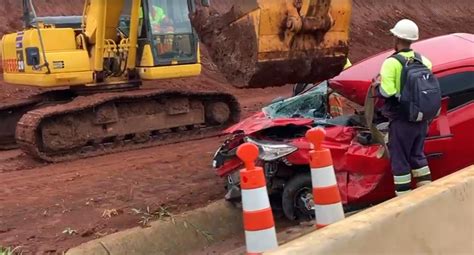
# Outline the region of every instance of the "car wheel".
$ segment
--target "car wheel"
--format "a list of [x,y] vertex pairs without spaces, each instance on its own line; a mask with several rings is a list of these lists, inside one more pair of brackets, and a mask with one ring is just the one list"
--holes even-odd
[[283,191],[282,198],[282,205],[284,213],[287,218],[291,220],[302,221],[309,221],[314,219],[314,210],[312,209],[314,204],[313,200],[312,189],[312,185],[311,176],[308,174],[300,174],[291,178],[285,186]]

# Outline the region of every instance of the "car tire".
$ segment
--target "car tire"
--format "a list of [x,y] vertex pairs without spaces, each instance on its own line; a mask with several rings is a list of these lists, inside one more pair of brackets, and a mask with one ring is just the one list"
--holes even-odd
[[[314,209],[308,209],[308,207],[312,207],[312,184],[311,177],[309,173],[305,174],[307,173],[294,176],[288,181],[284,188],[282,196],[282,205],[285,216],[289,219],[293,221],[309,221],[315,218]],[[311,200],[310,204],[307,203]],[[310,195],[308,198],[308,193]]]

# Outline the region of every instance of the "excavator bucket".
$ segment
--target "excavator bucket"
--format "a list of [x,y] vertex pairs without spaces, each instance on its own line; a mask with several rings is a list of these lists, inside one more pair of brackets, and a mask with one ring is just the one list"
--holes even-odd
[[197,4],[195,11],[190,15],[193,25],[200,37],[201,42],[205,45],[213,61],[233,86],[241,88],[260,88],[274,86],[282,86],[289,83],[304,82],[315,82],[330,78],[338,74],[342,71],[347,59],[352,0],[235,0],[231,8],[224,10],[215,8],[213,4],[206,6]]

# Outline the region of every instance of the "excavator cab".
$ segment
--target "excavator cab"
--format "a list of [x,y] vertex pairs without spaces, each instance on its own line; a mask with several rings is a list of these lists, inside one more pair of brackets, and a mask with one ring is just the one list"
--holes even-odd
[[[138,67],[141,77],[145,79],[167,78],[171,78],[170,75],[183,77],[186,76],[199,75],[201,70],[199,62],[198,45],[198,38],[192,26],[188,15],[192,8],[192,1],[188,0],[143,0],[140,16],[140,21],[143,25],[139,34],[138,42],[139,46],[138,56],[140,56]],[[153,70],[149,67],[159,67]]]

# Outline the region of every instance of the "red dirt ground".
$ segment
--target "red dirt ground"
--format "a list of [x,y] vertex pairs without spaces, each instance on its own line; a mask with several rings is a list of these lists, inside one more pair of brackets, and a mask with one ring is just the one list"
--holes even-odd
[[[11,246],[22,246],[27,252],[59,252],[70,247],[100,236],[139,225],[140,217],[132,212],[133,208],[144,210],[148,206],[152,211],[164,205],[174,213],[194,209],[221,198],[223,190],[223,181],[216,177],[211,169],[211,159],[222,139],[217,137],[204,140],[146,149],[63,163],[50,165],[34,161],[17,150],[0,153],[0,176],[2,183],[0,187],[0,244]],[[257,91],[247,92],[257,96],[249,98],[240,97],[243,103],[245,113],[253,112],[260,108],[263,102],[271,101],[273,95],[285,94],[290,89],[287,87],[270,90],[268,94]],[[103,218],[102,213],[107,209],[117,209],[121,214],[109,219]],[[68,228],[76,230],[78,234],[70,236],[61,232]]]
[[[22,247],[26,254],[60,253],[68,248],[101,236],[139,225],[141,215],[134,214],[132,208],[144,210],[147,206],[153,211],[162,206],[168,207],[171,212],[176,213],[200,207],[223,196],[223,181],[217,178],[211,170],[210,161],[222,138],[216,137],[202,140],[56,164],[46,164],[32,160],[17,150],[0,153],[0,246]],[[401,17],[410,17],[420,24],[423,38],[454,32],[474,32],[474,8],[469,0],[424,0],[422,6],[418,1],[402,0],[391,1],[365,0],[354,0],[354,8],[351,49],[351,60],[354,62],[393,45],[386,31]],[[245,91],[229,88],[204,53],[204,74],[200,77],[182,80],[150,82],[145,86],[151,86],[188,88],[194,90],[218,90],[234,93],[241,101],[245,115],[252,113],[275,97],[289,93],[290,87]],[[18,29],[18,18],[21,13],[18,9],[20,0],[3,0],[0,9],[0,34]],[[50,0],[40,1],[39,14],[76,14],[82,12],[82,1],[69,1]],[[29,88],[18,88],[0,83],[0,102],[23,97],[38,92]],[[102,217],[104,210],[116,209],[119,214],[110,218]],[[226,8],[230,0],[213,1],[222,8]],[[70,235],[61,233],[68,228],[78,233]]]

